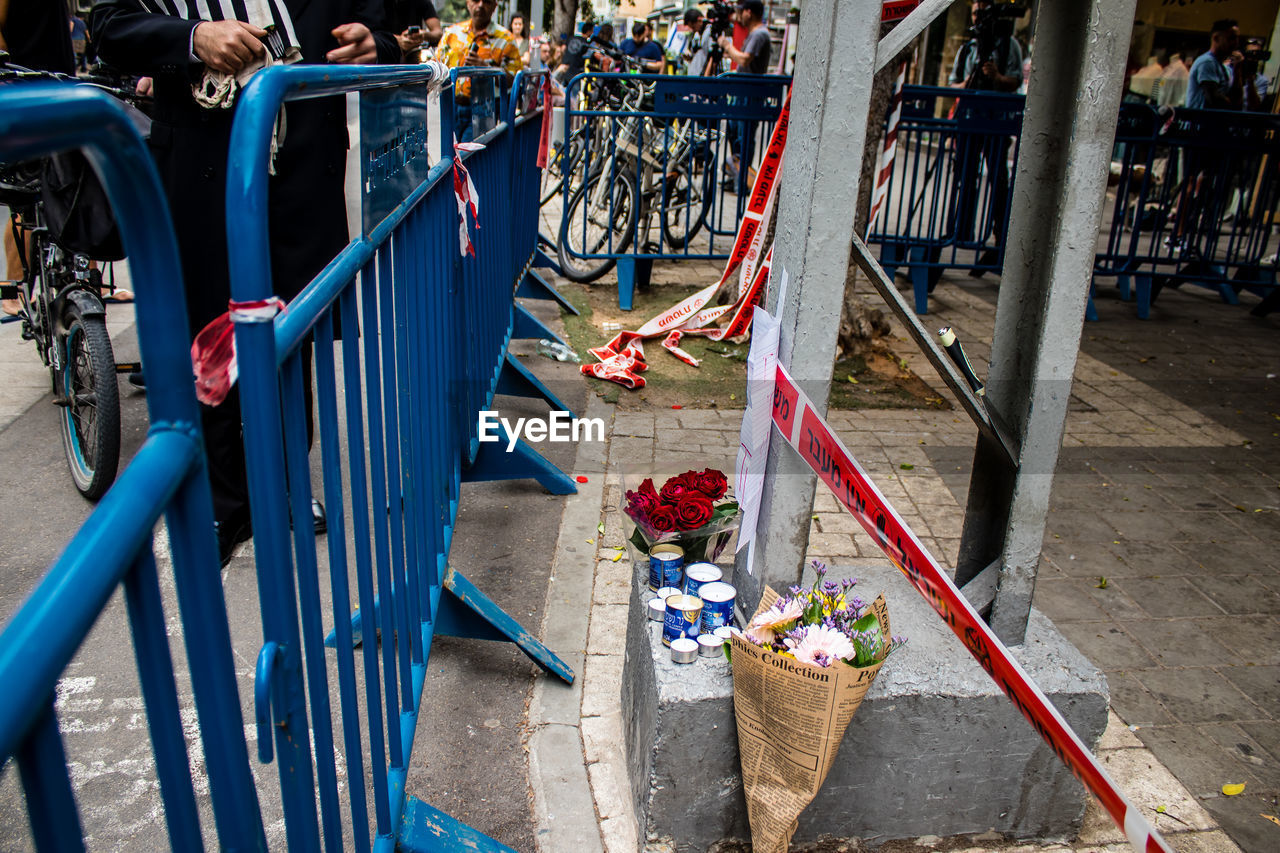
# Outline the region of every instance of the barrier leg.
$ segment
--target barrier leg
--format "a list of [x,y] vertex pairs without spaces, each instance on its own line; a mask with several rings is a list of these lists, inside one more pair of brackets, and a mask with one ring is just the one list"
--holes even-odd
[[572,411],[512,354],[506,353],[501,369],[496,388],[496,393],[522,397],[539,398],[545,400],[553,411],[562,411],[573,415]]
[[516,339],[548,339],[568,346],[567,342],[520,305],[514,304],[514,323],[511,338]]
[[1094,300],[1094,285],[1091,281],[1085,316],[1085,320],[1093,322],[1097,322],[1099,318]]
[[533,264],[533,268],[545,268],[550,270],[559,276],[563,276],[563,272],[555,258],[544,250],[544,247],[555,250],[555,243],[539,233],[538,238],[538,245],[536,249]]
[[1130,277],[1128,274],[1121,274],[1117,276],[1116,285],[1120,292],[1121,297],[1123,301],[1130,301],[1132,297]]
[[616,266],[618,285],[618,298],[620,310],[632,311],[634,302],[634,293],[636,281],[636,259],[629,257],[619,259]]
[[916,249],[911,252],[910,261],[908,265],[909,275],[912,285],[915,304],[915,311],[917,315],[926,315],[928,311],[928,296],[934,285],[930,281],[930,267],[925,264],[926,256],[926,249]]
[[446,594],[440,597],[434,633],[440,635],[515,643],[525,654],[545,671],[572,685],[575,676],[572,669],[508,614],[499,607],[464,576],[451,567],[447,572],[443,585]]
[[502,844],[412,796],[408,796],[405,801],[403,817],[395,849],[409,853],[431,853],[442,850],[465,850],[480,853],[517,853],[512,849]]
[[516,291],[515,296],[555,301],[565,310],[574,315],[581,313],[569,301],[539,275],[531,269],[522,280]]
[[522,440],[517,440],[511,451],[507,451],[509,439],[506,431],[500,424],[497,429],[497,440],[478,443],[478,448],[472,465],[462,471],[462,482],[480,482],[500,480],[534,479],[551,493],[559,495],[575,494],[577,490],[573,480],[541,456]]
[[1153,276],[1149,274],[1138,274],[1134,276],[1135,284],[1137,311],[1137,316],[1141,319],[1149,319],[1151,304],[1154,298],[1153,287]]
[[902,244],[896,243],[884,243],[881,248],[881,266],[883,267],[888,278],[892,281],[895,277],[896,269],[903,261],[906,255],[905,248]]

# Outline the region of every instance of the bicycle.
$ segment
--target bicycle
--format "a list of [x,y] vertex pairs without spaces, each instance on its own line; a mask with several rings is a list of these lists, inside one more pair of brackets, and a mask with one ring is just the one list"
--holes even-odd
[[[10,207],[12,229],[22,266],[22,278],[0,286],[2,298],[19,300],[22,339],[34,341],[43,363],[49,368],[54,404],[62,410],[58,425],[74,486],[88,500],[99,500],[114,481],[119,463],[121,432],[117,373],[138,369],[139,365],[116,365],[105,321],[103,272],[92,263],[123,259],[113,221],[105,223],[93,216],[96,234],[77,233],[77,205],[89,204],[96,192],[104,205],[105,198],[90,165],[77,151],[38,160],[0,165],[0,200]],[[62,74],[32,70],[9,64],[0,54],[0,86],[35,80],[55,80],[93,85],[134,104],[147,102],[113,80],[85,83]]]
[[568,194],[562,215],[558,253],[561,269],[571,281],[592,282],[613,268],[617,258],[590,258],[603,252],[624,253],[635,239],[648,249],[653,216],[658,213],[662,236],[667,244],[676,249],[686,248],[704,225],[713,200],[716,130],[698,129],[692,121],[675,119],[664,125],[645,113],[653,98],[654,83],[620,77],[605,80],[617,94],[609,104],[610,120],[589,122],[571,133],[568,146],[561,148],[564,185],[578,187]]

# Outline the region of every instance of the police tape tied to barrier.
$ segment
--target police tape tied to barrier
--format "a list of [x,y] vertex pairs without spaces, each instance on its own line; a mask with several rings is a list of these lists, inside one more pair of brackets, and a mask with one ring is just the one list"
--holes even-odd
[[[690,296],[633,330],[621,331],[605,345],[588,350],[600,363],[581,365],[582,374],[618,383],[630,389],[644,388],[646,381],[640,374],[648,368],[642,341],[665,335],[662,346],[682,361],[696,367],[701,362],[680,347],[682,336],[695,335],[718,341],[743,335],[749,330],[753,311],[764,291],[772,258],[772,248],[766,252],[763,245],[774,205],[788,129],[791,94],[789,89],[768,146],[757,173],[747,207],[739,226],[732,251],[719,281]],[[707,307],[736,272],[738,277],[738,298],[730,305]],[[727,315],[730,319],[726,325],[714,325]]]
[[772,396],[772,422],[779,432],[849,511],[917,591],[921,593],[1064,764],[1093,793],[1127,837],[1134,849],[1143,853],[1172,853],[1168,846],[1137,808],[1122,794],[1095,757],[995,635],[880,492],[784,367],[777,365]]

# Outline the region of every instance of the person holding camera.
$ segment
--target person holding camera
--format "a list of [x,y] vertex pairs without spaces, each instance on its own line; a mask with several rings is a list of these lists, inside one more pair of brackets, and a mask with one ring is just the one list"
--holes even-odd
[[[492,20],[497,4],[496,0],[467,0],[469,19],[447,27],[436,50],[435,58],[449,67],[476,67],[501,68],[506,74],[505,83],[508,87],[523,65],[514,37],[510,32]],[[472,111],[472,80],[462,76],[455,84],[454,103],[455,131],[459,141],[470,141],[477,132],[472,119],[480,117]]]
[[[1003,244],[1007,223],[1010,181],[1008,158],[1011,145],[1008,135],[988,138],[972,133],[959,132],[954,141],[953,188],[955,200],[950,223],[957,243],[986,244],[986,227],[979,228],[979,214],[983,207],[980,195],[983,180],[980,162],[985,164],[986,178],[989,184],[985,218],[997,247]],[[977,91],[1013,93],[1022,85],[1023,54],[1020,43],[1013,37],[1014,18],[1026,10],[1015,4],[998,5],[988,0],[972,0],[970,38],[959,50],[949,78],[952,87]],[[977,97],[958,101],[955,113],[958,127],[963,130],[967,120],[981,120],[987,116],[988,110]],[[979,278],[999,260],[999,248],[979,246],[981,252],[969,274]]]
[[1000,12],[990,0],[972,0],[970,38],[961,48],[949,78],[952,87],[976,90],[1015,92],[1022,86],[1023,53],[1020,44],[1012,35],[1012,26],[1001,27]]
[[1259,101],[1254,81],[1257,67],[1256,61],[1250,68],[1243,54],[1239,52],[1239,28],[1235,19],[1221,19],[1212,24],[1210,36],[1210,49],[1199,56],[1191,66],[1186,93],[1185,106],[1190,109],[1257,110]]
[[418,63],[424,51],[423,44],[433,47],[438,44],[443,34],[441,23],[437,12],[431,0],[387,0],[387,16],[389,29],[396,34],[395,38],[401,50],[403,61],[407,63]]

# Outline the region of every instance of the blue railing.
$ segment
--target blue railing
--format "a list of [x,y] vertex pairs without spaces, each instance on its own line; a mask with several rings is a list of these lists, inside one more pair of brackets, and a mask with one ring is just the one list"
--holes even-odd
[[1152,302],[1162,287],[1190,283],[1215,289],[1227,303],[1236,304],[1240,290],[1249,289],[1265,298],[1254,312],[1260,314],[1280,306],[1275,257],[1279,248],[1273,216],[1280,199],[1280,118],[1272,114],[1179,109],[1160,113],[1148,105],[1126,104],[1121,107],[1116,137],[1118,162],[1113,167],[1115,198],[1106,210],[1106,242],[1095,261],[1095,276],[1115,276],[1127,299],[1131,276],[1136,285],[1137,316],[1147,319]]
[[1016,161],[1025,97],[1018,95],[933,87],[905,86],[894,161],[887,183],[885,200],[875,221],[870,223],[866,242],[881,245],[881,261],[891,276],[897,267],[905,267],[912,283],[916,313],[927,313],[928,298],[946,268],[964,268],[980,273],[1002,269],[1005,236],[1011,202],[1012,162]]
[[[440,634],[513,642],[548,672],[571,682],[571,669],[447,564],[462,481],[532,477],[559,494],[575,490],[572,481],[522,443],[510,454],[477,441],[476,417],[500,392],[539,396],[564,407],[506,352],[513,337],[555,337],[514,301],[517,296],[558,298],[531,270],[536,249],[541,76],[519,75],[511,97],[483,70],[470,100],[485,149],[465,156],[481,199],[481,230],[471,229],[477,257],[461,257],[452,172],[452,85],[442,91],[440,162],[426,162],[428,69],[292,67],[264,71],[241,93],[226,184],[233,297],[244,302],[271,294],[266,161],[273,120],[284,101],[356,91],[369,96],[366,129],[388,131],[362,152],[364,228],[273,322],[237,322],[236,333],[263,639],[252,689],[259,761],[277,763],[289,849],[406,850],[459,846],[493,852],[508,849],[408,795],[405,788],[432,639]],[[32,84],[0,91],[0,160],[18,160],[83,146],[114,204],[137,293],[138,336],[147,371],[151,429],[138,454],[0,637],[0,741],[19,767],[36,844],[41,849],[81,849],[83,836],[54,708],[54,686],[116,588],[123,585],[171,845],[184,851],[204,845],[150,538],[156,520],[165,517],[219,846],[231,850],[266,849],[264,827],[241,715],[191,372],[180,271],[168,210],[145,145],[111,99],[78,86]],[[289,534],[291,518],[311,519],[304,362],[314,349],[322,492],[330,514],[327,547],[320,553],[308,523]],[[340,737],[347,777],[340,780],[334,750]]]
[[730,74],[715,78],[644,74],[589,74],[577,75],[567,86],[564,131],[554,165],[562,182],[560,227],[554,238],[561,272],[578,281],[594,280],[618,263],[620,306],[630,310],[636,280],[644,284],[654,259],[727,259],[748,199],[753,173],[764,154],[791,80],[783,76]]
[[169,837],[174,849],[195,849],[202,843],[153,553],[152,528],[162,516],[168,528],[177,594],[220,847],[237,850],[265,849],[265,834],[249,767],[213,528],[213,516],[191,371],[180,266],[168,208],[146,146],[121,108],[106,95],[84,87],[37,83],[6,86],[0,92],[0,161],[14,161],[81,147],[95,167],[114,206],[135,289],[139,347],[147,367],[150,431],[136,456],[0,635],[0,735],[4,759],[17,758],[35,843],[39,849],[84,849],[81,827],[53,704],[54,686],[117,587],[123,586]]
[[[1095,260],[1095,277],[1115,277],[1126,300],[1135,284],[1138,317],[1146,319],[1161,287],[1190,283],[1212,288],[1231,304],[1245,288],[1264,297],[1253,313],[1261,314],[1280,306],[1276,269],[1277,239],[1273,212],[1280,200],[1280,118],[1269,114],[1184,110],[1160,112],[1144,104],[1121,105],[1112,168],[1113,197],[1104,208],[1103,239]],[[1024,96],[908,85],[904,90],[896,156],[888,180],[886,201],[869,230],[866,242],[880,244],[881,261],[890,273],[903,266],[912,284],[917,314],[927,313],[928,300],[944,269],[967,269],[979,274],[1001,270],[1024,101]],[[1098,319],[1091,300],[1087,316]]]
[[[512,367],[506,348],[514,335],[552,336],[513,304],[517,291],[542,288],[529,274],[536,236],[536,155],[542,110],[518,112],[527,88],[541,78],[517,77],[514,98],[484,83],[496,72],[472,71],[469,115],[494,115],[498,120],[474,138],[486,148],[462,156],[480,196],[480,229],[472,231],[476,257],[461,257],[452,171],[453,85],[441,96],[442,157],[393,209],[336,256],[274,323],[238,323],[236,333],[263,634],[255,696],[264,758],[272,728],[291,848],[339,847],[343,825],[334,758],[334,721],[340,716],[348,773],[373,781],[373,839],[365,832],[370,809],[364,784],[347,785],[357,850],[425,849],[429,832],[475,839],[476,832],[407,795],[404,788],[432,637],[441,634],[513,641],[544,669],[570,681],[572,672],[447,563],[462,481],[533,477],[560,494],[574,490],[572,481],[525,447],[495,459],[477,439],[477,416],[507,384],[531,394],[546,390]],[[234,299],[251,302],[271,295],[266,168],[272,124],[284,101],[344,92],[422,89],[430,71],[292,66],[259,73],[244,91],[233,130],[228,183],[228,238]],[[313,340],[323,491],[331,519],[324,561],[304,524],[289,537],[289,518],[310,518],[311,491],[303,365]],[[335,630],[326,641],[319,583],[329,573]],[[337,656],[338,707],[332,709],[325,656]],[[348,555],[354,555],[358,615],[351,617]],[[426,152],[408,145],[396,161],[405,172]],[[407,141],[427,126],[421,110],[402,130]],[[357,689],[354,646],[362,639],[363,688]],[[482,849],[507,849],[480,835]],[[365,191],[377,191],[367,170]],[[367,724],[369,753],[361,745]],[[347,430],[340,433],[340,404]]]

